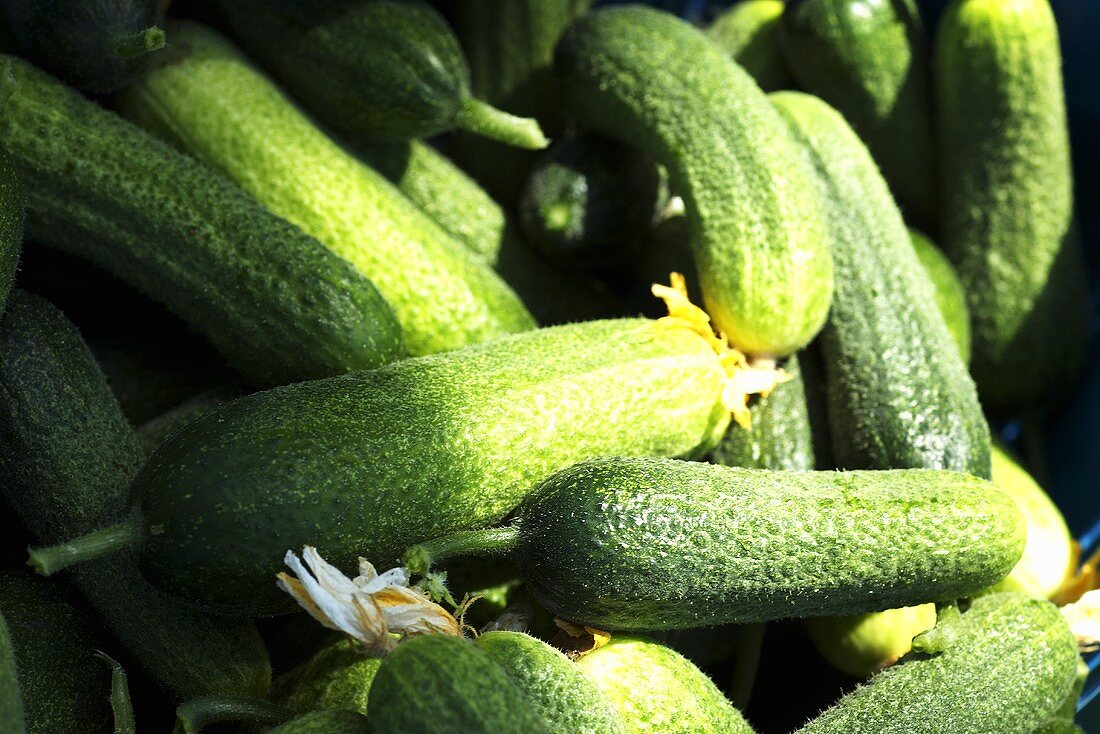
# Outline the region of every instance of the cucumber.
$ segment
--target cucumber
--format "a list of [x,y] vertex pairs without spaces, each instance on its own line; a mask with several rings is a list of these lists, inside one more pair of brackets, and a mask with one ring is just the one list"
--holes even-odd
[[969,610],[950,622],[955,632],[953,640],[940,655],[918,655],[881,673],[798,731],[802,734],[857,734],[949,731],[961,734],[984,734],[994,729],[1005,734],[1030,734],[1051,718],[1075,682],[1078,659],[1076,640],[1055,605],[1018,594],[995,594],[976,599]]
[[355,712],[338,710],[311,712],[270,730],[268,734],[368,734],[371,730],[365,717]]
[[517,686],[540,717],[555,734],[625,734],[626,730],[611,703],[596,685],[582,673],[576,664],[559,651],[532,636],[518,632],[494,631],[477,637],[476,645],[494,662],[504,670],[511,682]]
[[2,0],[0,10],[22,54],[30,61],[83,91],[94,93],[113,93],[128,84],[142,69],[151,53],[165,46],[162,15],[159,0]]
[[750,355],[781,358],[806,345],[818,332],[827,316],[833,291],[833,272],[823,208],[810,165],[786,125],[750,77],[700,32],[670,14],[642,7],[613,7],[596,10],[575,22],[561,39],[555,54],[555,70],[563,91],[566,111],[582,125],[639,147],[668,169],[671,188],[682,196],[692,228],[693,250],[707,312],[732,345]]
[[952,337],[958,348],[964,363],[969,363],[971,351],[970,318],[965,292],[951,263],[933,242],[920,232],[910,229],[910,237],[918,258],[935,287],[936,303]]
[[967,296],[972,322],[973,346],[972,369],[985,409],[1000,415],[1043,406],[1059,390],[1072,384],[1080,371],[1086,340],[1086,268],[1073,225],[1072,175],[1057,26],[1047,0],[957,0],[951,3],[941,21],[935,52],[939,130],[939,161],[943,211],[939,242],[957,270]]
[[1004,577],[1022,555],[1026,526],[1013,501],[987,481],[959,473],[933,470],[830,472],[773,472],[656,458],[603,458],[581,462],[550,477],[516,510],[514,525],[464,533],[411,548],[406,554],[407,568],[420,574],[436,560],[450,555],[508,553],[517,563],[529,592],[556,616],[600,629],[631,631],[698,627],[716,624],[768,621],[781,618],[867,612],[932,601],[944,601],[978,592]]
[[[360,555],[385,564],[411,543],[496,522],[518,505],[537,483],[555,471],[585,458],[610,455],[700,455],[712,448],[730,421],[720,399],[728,377],[707,340],[689,329],[640,319],[588,322],[539,330],[452,352],[399,362],[377,370],[278,388],[239,399],[184,427],[156,452],[130,487],[139,515],[108,531],[117,547],[138,541],[145,575],[164,590],[228,614],[252,616],[290,611],[294,602],[272,583],[287,549],[315,543],[325,558],[342,569],[353,570]],[[38,556],[48,567],[61,558],[49,552]],[[76,555],[61,552],[70,562],[85,558],[73,545]]]
[[8,56],[20,90],[0,108],[0,132],[26,189],[28,238],[87,258],[162,302],[212,342],[244,375],[268,384],[330,375],[378,365],[402,356],[399,327],[382,296],[348,264],[291,225],[275,217],[234,186],[24,62]]
[[23,711],[22,696],[19,685],[14,648],[11,635],[2,613],[0,613],[0,721],[5,721],[5,734],[26,734],[26,722]]
[[372,684],[367,713],[372,731],[435,734],[468,734],[472,732],[492,732],[502,734],[547,734],[550,730],[520,690],[488,655],[472,643],[462,639],[443,635],[425,635],[412,638],[401,644],[384,660]]
[[393,309],[402,328],[409,354],[420,355],[442,351],[534,327],[534,321],[516,296],[485,263],[478,260],[382,177],[333,142],[292,104],[271,82],[220,35],[195,23],[182,22],[169,28],[174,47],[127,91],[122,104],[127,116],[228,175],[272,210],[314,236],[372,280]]
[[224,403],[241,396],[242,392],[234,386],[223,386],[194,395],[178,405],[140,425],[135,433],[144,454],[150,455],[176,431],[196,419],[210,412]]
[[865,678],[893,664],[912,650],[913,637],[932,628],[936,622],[936,611],[934,603],[897,608],[874,613],[847,616],[806,619],[806,630],[815,648],[833,667],[855,678]]
[[832,445],[836,466],[847,469],[935,468],[966,472],[988,479],[990,470],[990,434],[973,384],[936,305],[934,287],[917,258],[900,215],[869,153],[840,115],[819,99],[799,93],[779,92],[770,97],[814,159],[830,214],[833,250],[837,273],[834,303],[821,338],[827,384]]
[[337,0],[318,7],[290,0],[218,0],[216,5],[249,53],[273,68],[288,89],[327,125],[351,139],[400,140],[429,137],[458,128],[523,148],[540,149],[548,144],[536,120],[514,117],[471,95],[469,69],[457,39],[442,15],[425,3],[394,0]]
[[366,715],[369,690],[383,660],[365,656],[359,643],[345,638],[324,647],[304,663],[291,671],[282,679],[276,682],[276,689],[284,688],[279,698],[281,703],[297,713],[303,714],[316,710],[350,710]]
[[780,45],[780,20],[784,11],[784,0],[740,0],[715,18],[705,33],[749,73],[763,90],[769,92],[793,87],[793,79]]
[[781,49],[800,88],[819,97],[841,112],[868,147],[906,216],[923,226],[933,227],[937,224],[936,180],[931,99],[932,95],[929,43],[915,0],[872,2],[865,0],[793,0],[787,4],[781,24]]
[[24,229],[24,196],[21,184],[10,157],[4,150],[0,148],[0,314],[2,314],[14,279],[20,255]]
[[[47,302],[16,290],[0,329],[0,491],[41,542],[57,542],[117,520],[127,512],[127,487],[145,458],[94,360],[70,322]],[[159,593],[141,578],[132,554],[101,559],[73,570],[72,580],[116,637],[164,688],[183,698],[214,692],[263,695],[271,679],[267,653],[253,623],[204,616],[181,606],[175,599]]]
[[615,636],[609,643],[581,656],[577,663],[586,676],[594,682],[617,710],[625,733],[651,732],[665,734],[750,734],[753,730],[710,679],[688,660],[668,647],[640,638],[628,636]]

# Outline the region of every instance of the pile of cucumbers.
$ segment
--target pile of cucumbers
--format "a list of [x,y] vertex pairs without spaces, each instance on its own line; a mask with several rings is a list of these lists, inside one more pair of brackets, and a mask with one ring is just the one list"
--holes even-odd
[[0,0],[0,692],[0,734],[131,734],[152,731],[296,734],[804,732],[818,734],[1070,732],[1087,672],[1078,645],[1096,641],[1077,623],[1090,602],[1066,522],[1042,488],[1042,462],[1020,460],[991,431],[1014,419],[1033,427],[1077,385],[1087,345],[1088,287],[1076,225],[1058,31],[1048,0],[952,0],[936,28],[927,28],[914,0],[739,0],[702,28],[642,4],[593,7],[593,0]]

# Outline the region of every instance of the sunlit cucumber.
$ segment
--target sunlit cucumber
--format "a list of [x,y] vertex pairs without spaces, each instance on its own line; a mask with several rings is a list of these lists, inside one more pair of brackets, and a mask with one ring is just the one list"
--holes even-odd
[[965,363],[969,363],[971,351],[970,316],[965,292],[952,265],[940,249],[926,236],[916,230],[910,229],[910,238],[919,261],[926,271],[935,288],[936,302],[951,335],[954,340]]

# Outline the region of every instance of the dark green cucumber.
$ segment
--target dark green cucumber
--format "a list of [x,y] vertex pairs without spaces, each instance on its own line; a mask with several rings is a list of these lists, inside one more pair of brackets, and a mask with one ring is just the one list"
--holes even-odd
[[22,697],[19,685],[13,641],[2,613],[0,613],[0,721],[5,722],[5,734],[25,734],[27,730],[23,710]]
[[606,630],[656,630],[873,611],[970,595],[1005,577],[1023,553],[1025,522],[1014,502],[989,482],[962,473],[933,470],[829,472],[776,472],[655,458],[603,458],[582,462],[551,476],[516,510],[514,525],[464,533],[411,548],[405,556],[410,570],[420,573],[436,559],[459,554],[509,553],[517,563],[529,592],[558,617]]
[[1055,605],[1018,594],[995,594],[976,599],[968,611],[940,625],[952,625],[955,635],[942,654],[916,655],[878,675],[803,728],[799,734],[908,734],[948,731],[958,734],[986,734],[993,730],[1007,734],[1031,734],[1051,718],[1075,683],[1078,662],[1077,641]]
[[0,314],[2,314],[14,279],[23,241],[24,221],[24,196],[22,187],[10,157],[4,150],[0,149]]
[[469,734],[473,732],[493,732],[497,734],[546,734],[551,730],[504,671],[479,646],[462,639],[441,635],[425,635],[412,638],[401,644],[384,660],[371,686],[367,715],[373,731],[409,734]]
[[352,711],[330,710],[309,713],[270,730],[268,734],[368,734],[371,730],[368,724],[368,720],[362,715]]
[[800,88],[819,97],[841,112],[867,145],[906,216],[926,227],[937,226],[935,159],[931,100],[932,94],[929,43],[915,0],[888,0],[880,3],[863,0],[790,0],[780,23],[783,53]]
[[934,286],[916,256],[902,218],[869,153],[839,113],[814,96],[783,91],[771,97],[815,163],[829,213],[833,255],[837,274],[833,306],[820,340],[827,379],[831,438],[836,466],[847,469],[888,469],[921,468],[947,469],[990,477],[990,436],[974,387],[936,303]]
[[346,639],[341,639],[324,647],[308,660],[276,681],[275,690],[279,701],[293,711],[303,714],[316,710],[350,710],[366,715],[370,687],[383,660],[366,656],[358,642]]
[[402,356],[399,328],[387,304],[367,279],[315,240],[270,213],[232,184],[22,61],[10,59],[19,90],[0,109],[0,133],[26,189],[28,237],[81,256],[132,283],[167,306],[207,338],[242,372],[267,384],[330,375],[380,364]]
[[95,93],[112,93],[124,87],[141,71],[150,53],[166,45],[160,0],[2,0],[0,10],[24,56],[37,65],[83,91]]
[[512,683],[516,685],[550,730],[556,734],[625,734],[625,729],[611,703],[584,673],[561,652],[534,637],[519,632],[495,631],[477,637],[477,645],[494,662],[503,669]]
[[970,319],[965,292],[951,263],[937,246],[921,232],[910,229],[910,237],[918,258],[934,285],[937,305],[965,363],[969,363],[971,350]]
[[613,7],[596,10],[575,22],[561,39],[555,54],[555,70],[562,87],[567,112],[584,126],[640,147],[668,169],[672,189],[682,196],[692,228],[693,248],[705,306],[717,329],[725,333],[732,345],[749,354],[777,358],[787,356],[807,344],[821,328],[830,306],[834,281],[825,218],[811,166],[783,121],[751,77],[700,32],[670,14],[642,7]]
[[243,392],[235,386],[222,386],[194,395],[178,405],[138,426],[136,431],[139,444],[146,455],[150,455],[176,431],[189,423],[210,412],[224,403],[241,396]]
[[763,90],[768,92],[791,88],[793,84],[793,79],[780,45],[780,20],[784,11],[784,0],[741,0],[717,17],[707,29],[707,35],[749,73]]
[[1086,343],[1086,268],[1073,225],[1072,175],[1057,26],[1047,0],[955,0],[941,19],[936,48],[940,178],[943,212],[939,243],[956,268],[968,299],[972,323],[973,359],[971,368],[986,410],[1002,414],[1040,406],[1077,377]]
[[[15,290],[0,330],[0,491],[41,542],[57,542],[122,518],[126,514],[128,485],[145,459],[133,433],[93,359],[71,323],[47,302]],[[270,670],[265,649],[253,623],[205,617],[152,588],[139,574],[135,559],[130,553],[95,561],[73,570],[72,580],[111,630],[158,682],[182,698],[215,692],[263,695],[270,681]]]
[[330,127],[353,139],[400,140],[428,137],[459,128],[524,148],[540,149],[548,143],[535,120],[514,117],[471,95],[469,69],[458,40],[443,17],[426,3],[395,0],[335,0],[320,7],[291,0],[221,0],[215,3],[246,50],[272,68],[291,92]]

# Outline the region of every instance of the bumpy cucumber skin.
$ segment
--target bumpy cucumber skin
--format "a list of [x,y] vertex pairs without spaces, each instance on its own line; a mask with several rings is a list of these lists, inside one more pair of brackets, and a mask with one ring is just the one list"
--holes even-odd
[[26,734],[26,723],[23,711],[22,698],[18,678],[14,649],[11,636],[2,613],[0,613],[0,721],[6,722],[5,734]]
[[0,148],[0,314],[2,314],[14,279],[23,241],[24,223],[24,196],[21,184],[10,157],[4,150]]
[[959,633],[943,653],[929,657],[919,655],[886,670],[804,727],[799,734],[925,734],[948,731],[958,734],[985,734],[993,730],[1007,734],[1030,734],[1051,718],[1075,682],[1078,657],[1076,640],[1055,605],[1018,594],[996,594],[978,598],[957,622]]
[[579,463],[548,478],[518,510],[519,536],[515,557],[531,593],[556,616],[608,630],[670,629],[795,617],[861,613],[964,596],[982,590],[1004,577],[1018,560],[1024,547],[1025,523],[1013,501],[990,483],[961,473],[920,470],[881,472],[770,472],[664,459],[603,458]]
[[906,216],[926,227],[934,227],[937,221],[935,159],[931,99],[932,95],[929,43],[915,0],[886,0],[878,3],[865,0],[795,0],[789,1],[780,27],[784,55],[801,88],[821,98],[841,112],[869,148]]
[[279,702],[293,710],[302,714],[317,710],[351,710],[365,715],[371,684],[383,660],[366,656],[358,642],[346,639],[342,639],[323,648],[307,661],[287,674],[287,687]]
[[228,175],[274,212],[302,228],[369,277],[390,304],[401,325],[409,353],[415,356],[447,350],[534,327],[534,320],[517,297],[494,272],[409,201],[388,180],[347,153],[304,116],[280,90],[223,37],[195,23],[180,22],[169,28],[174,48],[128,89],[122,106],[129,118]]
[[[128,485],[145,458],[94,360],[70,322],[46,301],[16,290],[0,328],[0,474],[3,494],[40,542],[57,543],[117,520],[126,514]],[[214,618],[199,614],[153,588],[139,574],[134,556],[128,554],[98,559],[71,570],[70,577],[109,628],[158,682],[182,698],[213,693],[265,694],[271,673],[265,648],[252,622]]]
[[943,205],[940,245],[955,265],[969,302],[973,333],[973,373],[986,409],[999,414],[1038,406],[1061,388],[1072,383],[1080,369],[1086,340],[1086,268],[1073,225],[1072,176],[1057,27],[1047,0],[957,0],[949,5],[941,21],[935,52],[940,145],[940,177]]
[[369,699],[368,716],[373,731],[415,734],[468,734],[472,732],[498,732],[502,734],[547,734],[550,730],[520,690],[500,667],[474,644],[463,639],[440,635],[426,635],[413,638],[401,644],[385,659],[373,682]]
[[707,29],[707,35],[749,73],[763,90],[769,92],[793,87],[791,73],[780,47],[780,19],[784,11],[784,0],[741,0],[718,16]]
[[783,121],[749,75],[700,32],[670,14],[642,7],[614,7],[597,10],[576,21],[564,35],[555,52],[555,67],[568,113],[585,126],[640,147],[669,169],[671,187],[683,197],[692,229],[694,253],[707,312],[733,345],[750,354],[784,358],[809,342],[822,327],[832,299],[833,275],[825,218],[812,169]]
[[110,688],[110,674],[94,654],[98,647],[91,616],[65,593],[62,582],[44,580],[28,570],[0,570],[0,612],[7,623],[15,656],[27,734],[110,734],[112,717],[107,698]]
[[288,223],[271,214],[236,187],[21,60],[7,56],[20,89],[0,108],[0,132],[26,189],[28,237],[88,259],[133,284],[168,307],[206,337],[242,372],[269,385],[375,366],[403,356],[399,327],[381,294],[351,266]]
[[367,719],[362,715],[353,711],[339,710],[323,710],[309,713],[270,730],[269,734],[368,734],[371,730]]
[[586,676],[594,682],[617,710],[625,732],[629,734],[752,734],[752,729],[711,680],[691,662],[669,647],[637,637],[616,635],[609,643],[580,657],[577,663]]
[[477,638],[477,645],[502,669],[525,696],[530,704],[555,734],[625,734],[625,729],[611,703],[583,672],[562,653],[538,639],[519,632],[497,631],[484,634]]
[[696,334],[645,320],[628,319],[566,325],[513,336],[454,352],[407,360],[377,370],[278,388],[237,400],[182,429],[153,455],[131,487],[148,533],[141,556],[148,577],[166,590],[230,614],[256,615],[290,611],[294,603],[272,583],[286,550],[313,543],[327,560],[350,572],[361,555],[384,567],[411,544],[495,522],[514,508],[544,477],[581,459],[611,455],[697,456],[712,448],[730,421],[719,399],[727,377],[709,346]]
[[804,144],[819,171],[822,195],[828,203],[833,254],[837,275],[833,306],[820,340],[826,372],[833,453],[837,467],[848,469],[946,468],[988,478],[990,474],[990,436],[976,390],[936,304],[934,286],[916,256],[902,218],[868,152],[840,114],[818,99],[801,93],[781,92],[770,97]]
[[921,233],[911,229],[910,233],[911,241],[918,258],[934,285],[937,306],[958,348],[964,363],[969,363],[971,354],[970,318],[965,292],[951,263],[942,252],[931,240]]
[[144,423],[137,428],[136,433],[139,444],[146,455],[150,454],[163,443],[179,428],[209,412],[224,403],[241,396],[241,391],[238,387],[224,386],[197,394],[176,406]]

